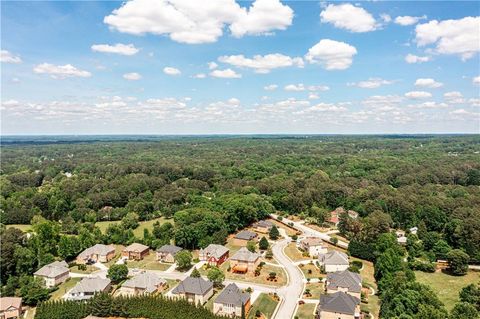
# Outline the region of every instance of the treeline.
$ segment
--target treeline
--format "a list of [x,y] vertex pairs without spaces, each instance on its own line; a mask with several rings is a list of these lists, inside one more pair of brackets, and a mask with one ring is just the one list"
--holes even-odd
[[114,297],[105,293],[99,293],[86,302],[70,301],[51,301],[42,303],[37,307],[35,319],[82,319],[90,315],[102,317],[148,318],[153,319],[172,319],[176,318],[191,319],[215,319],[224,317],[217,316],[205,308],[193,305],[185,300],[176,300],[168,299],[160,295],[155,296],[119,297]]

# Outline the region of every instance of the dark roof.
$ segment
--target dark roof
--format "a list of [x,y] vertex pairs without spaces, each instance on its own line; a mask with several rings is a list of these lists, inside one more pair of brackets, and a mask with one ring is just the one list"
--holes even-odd
[[180,251],[182,250],[182,248],[174,245],[164,245],[157,249],[157,252],[162,253],[169,253],[173,255],[174,255]]
[[258,236],[257,235],[257,234],[253,232],[247,230],[243,230],[235,235],[235,238],[240,239],[246,240],[250,240]]
[[197,295],[205,295],[209,290],[213,289],[213,283],[209,281],[199,278],[187,277],[186,279],[179,283],[179,285],[172,290],[172,293],[175,294],[189,293]]
[[320,295],[320,302],[318,308],[319,311],[324,311],[340,313],[351,315],[354,315],[356,306],[360,303],[360,299],[347,294],[343,292],[336,292],[336,293],[325,295]]
[[242,292],[236,284],[232,283],[231,283],[221,292],[217,298],[216,297],[215,303],[226,304],[237,306],[241,306],[245,304],[250,298],[250,294]]
[[346,270],[344,271],[335,272],[327,274],[327,281],[328,285],[327,288],[332,289],[336,289],[339,287],[343,288],[347,288],[351,292],[361,292],[361,277],[359,274]]

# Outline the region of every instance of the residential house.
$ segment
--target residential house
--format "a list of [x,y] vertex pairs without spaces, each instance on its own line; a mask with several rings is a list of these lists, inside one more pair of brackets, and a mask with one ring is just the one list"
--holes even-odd
[[337,207],[334,211],[330,212],[330,216],[328,220],[327,219],[328,222],[333,224],[336,226],[338,226],[340,216],[343,214],[347,213],[349,217],[353,219],[357,219],[359,216],[358,212],[351,210],[346,211],[343,207]]
[[300,241],[300,247],[303,251],[308,252],[310,257],[317,257],[321,254],[326,254],[327,252],[327,245],[323,242],[321,238],[317,237],[306,237]]
[[208,245],[205,249],[201,249],[199,253],[199,259],[202,261],[206,261],[207,264],[211,266],[220,266],[229,256],[229,249],[221,245],[213,244]]
[[242,310],[245,318],[251,308],[250,294],[241,291],[237,285],[233,283],[231,283],[223,290],[215,300],[213,306],[213,312],[218,315],[241,318],[242,314]]
[[401,245],[406,245],[407,243],[407,238],[404,230],[396,230],[395,233],[397,238],[397,242]]
[[111,282],[109,278],[104,279],[99,277],[84,277],[81,281],[76,284],[67,294],[64,299],[71,300],[86,300],[92,298],[95,293],[104,292],[109,290],[111,286]]
[[115,257],[115,247],[111,245],[97,244],[93,246],[86,249],[79,254],[76,259],[76,264],[83,264],[91,262],[100,262],[105,263],[109,261]]
[[188,301],[196,305],[200,304],[203,305],[213,294],[213,282],[209,281],[199,278],[188,277],[181,282],[180,282],[178,286],[173,289],[171,293],[175,296],[180,298],[184,298]]
[[319,254],[319,262],[320,266],[324,267],[326,273],[330,272],[343,271],[349,269],[349,262],[348,257],[345,253],[334,250],[323,254]]
[[331,294],[340,291],[344,292],[352,296],[357,298],[361,298],[362,280],[361,276],[357,273],[351,272],[347,270],[343,271],[335,272],[327,274],[326,283],[326,290],[327,294]]
[[51,288],[56,286],[66,281],[69,277],[70,270],[69,272],[68,264],[64,261],[56,261],[42,267],[34,273],[34,277],[43,279],[47,288]]
[[413,227],[409,229],[410,233],[416,235],[418,231],[418,227]]
[[257,233],[246,230],[242,230],[244,231],[241,231],[234,236],[233,244],[237,246],[246,246],[249,241],[256,240],[258,237]]
[[360,299],[352,296],[344,292],[336,292],[336,293],[324,295],[321,295],[319,304],[317,307],[317,312],[316,319],[360,319]]
[[142,294],[150,294],[162,291],[167,285],[167,282],[156,274],[152,272],[143,272],[124,282],[124,283],[120,289],[120,294],[127,296],[134,296]]
[[253,224],[254,229],[259,232],[262,233],[269,233],[271,229],[274,225],[273,222],[272,222],[268,220],[262,220]]
[[19,318],[21,318],[22,312],[22,298],[14,297],[1,297],[0,300],[0,319]]
[[150,250],[148,246],[142,244],[136,243],[134,243],[124,248],[122,252],[122,257],[124,257],[128,259],[129,260],[141,260],[146,256],[149,254]]
[[230,266],[233,272],[244,273],[253,273],[259,264],[261,255],[257,253],[251,253],[247,248],[243,247],[237,251],[230,259]]
[[177,253],[183,249],[174,245],[169,245],[169,244],[161,247],[157,249],[156,254],[156,260],[160,262],[172,263],[176,262],[174,258]]

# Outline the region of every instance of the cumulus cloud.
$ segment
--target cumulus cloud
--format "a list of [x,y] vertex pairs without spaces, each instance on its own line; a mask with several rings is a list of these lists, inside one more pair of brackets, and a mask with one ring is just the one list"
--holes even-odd
[[395,18],[394,22],[399,25],[403,26],[407,26],[412,25],[418,23],[419,20],[428,18],[424,15],[422,16],[417,17],[415,16],[399,16]]
[[253,69],[256,73],[269,73],[273,69],[292,66],[303,67],[304,65],[303,59],[299,57],[294,57],[294,58],[278,53],[273,54],[261,55],[256,55],[251,58],[247,58],[242,55],[222,56],[218,58],[219,61],[225,63],[238,67],[242,67],[249,68]]
[[453,91],[449,92],[445,92],[443,96],[446,102],[450,104],[461,104],[465,103],[465,100],[461,92],[457,91]]
[[290,84],[285,86],[284,89],[284,90],[289,91],[307,91],[305,90],[312,91],[328,91],[330,88],[328,86],[322,85],[312,85],[306,86],[302,83],[298,83],[300,84]]
[[382,20],[384,23],[388,23],[392,21],[392,19],[390,15],[385,13],[381,13],[383,14],[380,14],[380,16]]
[[118,43],[114,45],[102,44],[96,44],[91,46],[92,51],[106,53],[110,53],[128,56],[130,56],[134,55],[139,52],[139,48],[138,50],[133,44],[124,44]]
[[211,70],[216,69],[218,66],[218,64],[212,61],[213,62],[209,62],[208,64],[208,68]]
[[127,73],[123,75],[123,78],[127,80],[134,81],[139,80],[143,77],[138,73],[134,72],[130,73]]
[[273,91],[277,89],[278,87],[278,85],[274,84],[269,84],[271,85],[264,86],[264,90],[271,91]]
[[428,101],[430,102],[425,102],[417,104],[408,105],[409,108],[420,109],[436,109],[447,108],[448,106],[448,104],[444,103],[440,103],[432,101]]
[[405,92],[405,97],[409,98],[410,99],[421,99],[428,98],[432,97],[432,94],[428,92],[422,91],[411,91],[406,93]]
[[180,75],[181,73],[181,71],[179,69],[172,67],[165,67],[163,70],[164,73],[168,75],[173,75],[171,76]]
[[394,81],[382,79],[383,78],[369,78],[368,80],[356,82],[347,83],[348,86],[355,86],[361,88],[372,89],[377,88],[383,85],[388,85],[393,83]]
[[341,4],[337,5],[333,4],[328,5],[320,14],[321,22],[334,24],[333,25],[338,28],[345,29],[351,32],[367,32],[377,30],[377,23],[371,14],[363,8],[354,6],[348,3],[346,4]]
[[443,83],[435,81],[434,79],[430,78],[420,78],[416,80],[414,85],[419,87],[434,88],[438,88],[443,86]]
[[6,50],[1,50],[0,53],[0,62],[5,63],[10,63],[17,64],[22,62],[21,58],[18,56],[17,56]]
[[87,71],[81,70],[77,68],[70,64],[62,65],[55,65],[47,63],[43,63],[34,67],[33,71],[38,74],[49,74],[52,78],[57,79],[64,79],[70,77],[90,77],[91,73]]
[[221,70],[217,69],[210,72],[210,76],[218,78],[240,78],[242,77],[241,74],[236,73],[235,71],[229,68],[227,69]]
[[199,74],[196,74],[192,77],[194,78],[201,79],[206,78],[206,74],[202,73],[197,73]]
[[478,77],[474,77],[472,80],[472,83],[476,85],[480,85],[480,76],[476,76]]
[[440,21],[434,20],[416,26],[416,41],[418,46],[436,45],[432,52],[439,54],[448,54],[459,55],[464,60],[471,58],[480,51],[480,32],[477,31],[480,29],[480,17],[466,17],[458,20],[448,20]]
[[305,56],[306,60],[311,63],[317,63],[323,66],[327,70],[342,70],[346,69],[350,67],[353,61],[353,56],[357,54],[356,48],[344,42],[341,42],[328,39],[323,39],[308,50],[308,52]]
[[168,35],[173,41],[192,44],[216,42],[223,34],[224,27],[229,25],[231,33],[236,37],[241,37],[245,35],[254,35],[267,34],[275,30],[283,30],[292,24],[293,12],[290,7],[281,4],[279,0],[257,0],[251,4],[250,9],[243,8],[234,0],[202,1],[187,1],[165,0],[154,1],[146,0],[132,0],[124,3],[120,7],[104,18],[104,22],[112,28],[121,32],[137,35],[149,33],[157,35]]
[[405,57],[405,61],[410,64],[427,62],[430,61],[431,58],[428,56],[419,56],[411,54],[409,54]]

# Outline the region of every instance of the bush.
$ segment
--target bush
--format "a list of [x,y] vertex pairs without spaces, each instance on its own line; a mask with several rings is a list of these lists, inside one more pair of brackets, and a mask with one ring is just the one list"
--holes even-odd
[[358,260],[353,260],[350,264],[351,266],[355,266],[359,269],[361,269],[363,266],[363,262]]
[[418,270],[424,272],[432,273],[435,272],[436,268],[435,263],[420,261],[422,260],[415,260],[409,263],[409,267],[413,270]]

